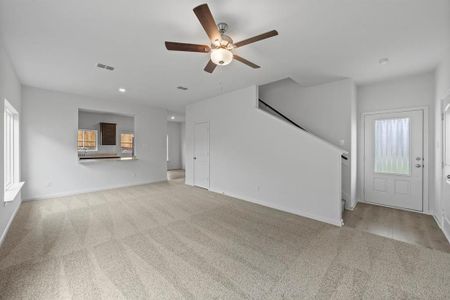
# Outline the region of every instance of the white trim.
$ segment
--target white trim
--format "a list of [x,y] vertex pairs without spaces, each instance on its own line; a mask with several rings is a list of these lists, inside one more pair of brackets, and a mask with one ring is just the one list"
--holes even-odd
[[352,211],[355,209],[359,202],[360,204],[360,202],[365,203],[362,201],[355,201],[357,202],[353,205],[355,206],[349,207],[344,207],[345,210]]
[[[439,202],[440,211],[434,212],[441,217],[441,223],[437,222],[450,244],[450,221],[448,217],[449,212],[446,212],[444,202],[445,193],[445,189],[449,183],[447,177],[446,169],[450,163],[448,164],[446,161],[447,150],[446,148],[449,141],[446,141],[447,131],[446,133],[447,128],[446,124],[447,120],[447,111],[450,104],[450,89],[447,95],[441,99],[441,113],[443,117],[441,120],[442,135],[441,160],[441,166],[439,166],[441,172],[442,180],[441,184],[440,199],[437,198],[434,200]],[[440,219],[434,215],[435,219]]]
[[443,232],[445,236],[449,242],[450,244],[450,220],[446,217],[444,217],[443,220],[442,228],[441,229]]
[[[5,165],[3,170],[4,174],[4,199],[6,199],[6,194],[9,190],[13,190],[20,180],[20,138],[21,140],[20,131],[20,116],[18,112],[10,102],[5,98],[3,102],[4,102],[4,110],[3,112],[5,117],[9,114],[9,118],[12,118],[12,129],[7,133],[5,132],[6,128],[5,126],[4,130],[3,145],[5,151],[2,159],[3,159]],[[5,175],[7,171],[6,164],[5,155],[8,155],[6,150],[8,147],[6,141],[7,138],[12,144],[9,148],[13,147],[11,157],[7,157],[13,160],[9,163],[12,174]],[[10,179],[9,184],[5,182],[8,178]],[[6,202],[11,202],[12,200],[7,199],[10,201],[3,201]],[[4,122],[8,122],[5,119]]]
[[[445,171],[444,169],[447,164],[446,160],[447,149],[446,136],[447,132],[446,125],[447,119],[446,115],[450,105],[450,95],[448,95],[448,96],[441,100],[442,107],[441,111],[441,115],[442,141],[441,166],[442,172],[442,176],[444,180],[444,184],[445,182]],[[450,165],[450,162],[448,162],[448,165]]]
[[167,132],[166,137],[166,162],[167,164],[170,160],[169,159],[169,135]]
[[381,204],[379,203],[370,202],[366,201],[359,201],[359,203],[362,203],[371,205],[378,206],[395,209],[405,211],[417,213],[427,215],[433,216],[433,214],[429,212],[424,211],[420,211],[406,208],[393,206]]
[[133,135],[132,142],[132,152],[136,151],[135,150],[135,133],[133,131],[127,130],[123,130],[119,132],[119,138],[120,148],[120,152],[121,154],[125,153],[126,154],[128,152],[122,150],[122,134],[129,134]]
[[22,203],[19,203],[11,216],[6,226],[4,231],[1,233],[0,242],[0,247],[1,247],[3,243],[7,233],[8,232],[11,225],[18,211],[21,204]]
[[230,194],[214,190],[209,191],[219,194],[228,196],[243,201],[249,202],[273,209],[303,217],[326,223],[340,227],[344,224],[342,219],[331,219],[304,212],[305,211],[289,209],[282,206],[255,199],[251,199],[234,194]]
[[14,184],[5,191],[4,201],[5,203],[9,203],[15,200],[17,196],[21,190],[25,182],[20,182]]
[[89,189],[81,190],[66,192],[56,193],[44,195],[41,195],[30,198],[23,199],[22,201],[35,201],[48,199],[55,198],[64,197],[82,194],[89,193],[104,191],[122,188],[138,186],[143,185],[161,183],[169,181],[166,179],[161,179],[163,180],[151,181],[146,181],[129,184],[121,185],[117,185],[106,187]]
[[4,104],[5,108],[9,110],[14,114],[19,115],[18,111],[13,107],[11,103],[9,103],[9,102],[5,97],[4,102]]
[[[423,155],[424,159],[423,174],[423,191],[422,195],[423,203],[422,212],[428,214],[430,213],[429,198],[429,181],[430,169],[429,167],[432,163],[429,158],[429,110],[428,106],[419,106],[417,107],[413,107],[385,110],[366,112],[361,113],[361,131],[362,153],[360,153],[361,157],[362,171],[360,183],[360,187],[362,199],[365,199],[365,117],[367,116],[379,114],[407,112],[421,110],[423,111]],[[365,200],[361,200],[361,202],[366,203]]]
[[[98,151],[98,130],[96,129],[88,129],[78,128],[77,133],[77,152],[94,152]],[[94,131],[95,133],[95,141],[96,145],[95,149],[78,149],[78,131],[81,131],[79,130],[84,131]],[[84,134],[83,136],[83,144],[84,142]]]
[[442,225],[439,220],[434,213],[433,215],[432,213],[432,216],[435,221],[440,229],[443,231],[442,229]]
[[444,214],[442,217],[442,222],[440,222],[438,217],[434,214],[432,214],[433,217],[438,226],[450,244],[450,221]]

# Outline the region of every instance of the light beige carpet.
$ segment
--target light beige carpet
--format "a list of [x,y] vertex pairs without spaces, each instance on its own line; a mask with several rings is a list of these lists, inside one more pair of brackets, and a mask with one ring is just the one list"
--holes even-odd
[[167,179],[170,181],[177,183],[184,183],[185,179],[185,171],[183,170],[169,170],[167,173]]
[[57,199],[29,202],[22,205],[0,251],[0,299],[211,299],[402,299],[448,299],[450,292],[450,254],[381,237],[349,228],[339,228],[213,193],[172,182],[126,188]]

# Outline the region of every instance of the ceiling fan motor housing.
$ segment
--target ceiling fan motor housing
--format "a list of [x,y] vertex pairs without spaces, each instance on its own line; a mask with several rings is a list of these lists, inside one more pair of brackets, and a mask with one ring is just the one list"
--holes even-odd
[[213,49],[222,48],[230,50],[234,48],[234,46],[233,41],[231,37],[225,34],[225,33],[228,29],[228,24],[222,22],[217,24],[218,29],[221,35],[221,39],[220,40],[212,41],[211,45]]
[[274,30],[240,41],[235,44],[231,38],[225,34],[228,29],[228,24],[222,22],[217,24],[207,4],[205,3],[194,8],[193,10],[199,21],[209,38],[211,46],[196,44],[173,42],[166,41],[165,43],[167,50],[178,51],[183,51],[203,53],[210,53],[210,59],[204,70],[209,73],[212,73],[217,65],[227,65],[234,59],[252,68],[257,69],[261,67],[237,55],[232,52],[234,49],[278,35],[278,31]]
[[221,22],[217,24],[218,29],[221,34],[224,34],[228,29],[228,24],[223,22]]

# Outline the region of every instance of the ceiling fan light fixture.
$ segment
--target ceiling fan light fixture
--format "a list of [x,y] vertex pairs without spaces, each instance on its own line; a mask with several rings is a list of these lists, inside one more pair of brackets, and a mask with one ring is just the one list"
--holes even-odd
[[166,41],[165,44],[167,50],[174,51],[181,51],[201,53],[209,53],[210,58],[203,70],[208,73],[212,74],[218,65],[229,65],[234,59],[254,69],[260,68],[261,67],[238,55],[233,54],[234,49],[276,36],[278,32],[274,30],[245,39],[235,43],[231,37],[227,35],[228,25],[222,22],[217,24],[207,4],[205,3],[194,8],[193,11],[208,37],[209,39],[210,45],[206,45]]
[[230,50],[222,48],[217,48],[219,49],[212,49],[211,54],[211,61],[215,63],[217,65],[228,65],[233,59],[233,54]]

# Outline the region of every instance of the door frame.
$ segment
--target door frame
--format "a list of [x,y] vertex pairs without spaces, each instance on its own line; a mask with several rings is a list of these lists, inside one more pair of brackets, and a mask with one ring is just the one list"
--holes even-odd
[[446,160],[447,144],[446,137],[447,133],[446,122],[447,122],[446,109],[450,110],[450,89],[446,96],[441,99],[440,103],[441,107],[440,112],[440,119],[442,132],[441,141],[441,153],[440,157],[441,163],[439,167],[442,178],[441,182],[440,197],[435,200],[439,202],[438,208],[441,210],[436,212],[434,216],[436,222],[444,233],[446,237],[450,243],[450,232],[447,234],[446,228],[446,224],[450,224],[450,220],[448,220],[443,202],[445,195],[445,188],[447,184],[446,171],[447,164]]
[[[430,170],[429,166],[432,162],[429,159],[429,110],[428,106],[420,106],[416,107],[412,107],[385,110],[373,111],[361,113],[360,124],[361,131],[360,135],[361,139],[360,146],[362,159],[360,161],[362,165],[360,177],[361,178],[360,187],[362,199],[358,202],[369,203],[365,201],[365,172],[366,168],[365,163],[365,120],[366,116],[381,114],[407,112],[421,110],[423,113],[423,182],[422,198],[423,204],[421,213],[427,214],[431,214],[429,204],[429,174]],[[410,209],[395,207],[398,209],[408,210]],[[383,205],[379,204],[370,203],[375,205]],[[410,211],[419,212],[414,210]]]
[[195,183],[195,158],[194,160],[195,152],[195,126],[201,124],[207,124],[208,130],[208,154],[209,152],[208,159],[208,176],[209,180],[208,181],[207,190],[210,190],[211,180],[211,151],[210,130],[210,122],[208,121],[202,121],[200,122],[194,122],[193,131],[193,141],[192,145],[193,149],[193,154],[192,158],[193,166],[192,170],[193,174],[192,181],[192,186],[193,186],[201,188],[203,187],[196,186]]

